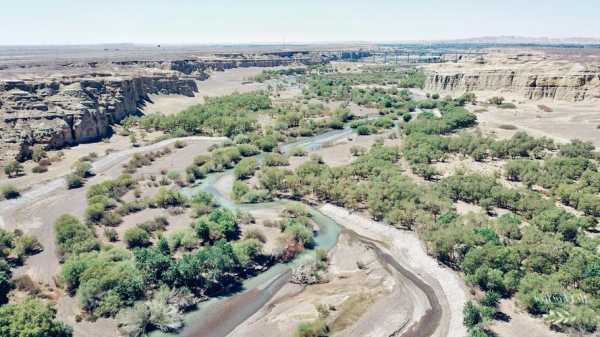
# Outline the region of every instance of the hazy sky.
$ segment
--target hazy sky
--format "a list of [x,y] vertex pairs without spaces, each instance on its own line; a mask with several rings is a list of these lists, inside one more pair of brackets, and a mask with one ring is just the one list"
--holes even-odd
[[13,44],[54,44],[122,42],[153,43],[219,43],[264,42],[383,41],[430,39],[448,39],[497,35],[568,37],[574,36],[600,37],[600,0],[594,0],[323,0],[208,0],[3,0],[0,6],[0,45]]

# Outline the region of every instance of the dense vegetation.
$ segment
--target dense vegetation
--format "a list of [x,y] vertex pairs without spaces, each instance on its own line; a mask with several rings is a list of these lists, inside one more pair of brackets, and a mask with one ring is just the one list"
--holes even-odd
[[[281,229],[283,246],[271,255],[263,254],[264,233],[241,231],[240,224],[251,218],[217,206],[211,195],[202,191],[188,198],[178,188],[205,178],[208,174],[231,170],[236,178],[231,195],[237,202],[252,203],[282,198],[315,202],[328,202],[351,209],[368,212],[373,219],[401,228],[414,230],[425,240],[429,253],[446,265],[463,273],[467,282],[479,291],[464,307],[465,323],[471,336],[489,336],[488,323],[499,315],[497,305],[502,298],[514,298],[525,311],[543,318],[556,329],[581,333],[595,333],[600,323],[600,259],[597,252],[598,241],[588,234],[596,228],[600,209],[600,177],[597,154],[591,144],[579,141],[560,145],[547,138],[534,138],[520,131],[504,141],[466,129],[475,126],[478,118],[464,107],[475,100],[474,95],[441,98],[436,94],[423,101],[413,101],[407,88],[422,87],[425,79],[420,71],[399,71],[393,68],[367,68],[361,73],[339,73],[323,67],[306,72],[305,103],[274,104],[266,91],[205,99],[205,103],[171,116],[151,115],[127,119],[124,127],[163,131],[173,136],[194,135],[218,135],[232,138],[210,149],[210,154],[196,156],[184,173],[166,171],[144,183],[157,188],[155,195],[141,197],[140,183],[130,175],[172,150],[133,156],[121,177],[88,187],[84,220],[63,214],[53,225],[62,266],[58,280],[67,292],[77,298],[85,318],[117,317],[120,331],[126,336],[140,336],[154,329],[172,333],[184,326],[182,314],[206,298],[238,290],[243,279],[255,274],[277,261],[288,261],[315,243],[311,214],[297,204],[286,207],[279,220],[269,224]],[[281,154],[281,144],[298,137],[307,137],[349,126],[362,136],[397,127],[402,138],[402,147],[386,146],[381,138],[370,148],[352,147],[353,163],[339,167],[330,167],[313,154],[294,170],[287,169],[289,156],[306,157],[307,151],[300,147]],[[0,307],[0,335],[15,336],[24,323],[24,312],[33,312],[34,322],[48,328],[48,336],[70,336],[70,329],[55,321],[52,309],[36,299]],[[12,288],[10,255],[22,258],[39,249],[28,236],[0,231],[0,303],[5,303]],[[168,233],[169,220],[160,216],[125,230],[122,239],[114,228],[122,222],[122,217],[149,208],[162,208],[176,215],[191,209],[193,224]],[[444,177],[432,164],[465,157],[480,163],[503,161],[503,175],[489,176],[460,170]],[[357,120],[345,103],[332,111],[313,99],[342,101],[378,109],[380,117]],[[295,336],[326,336],[329,330],[323,316],[315,321],[299,325]],[[68,183],[73,188],[81,186],[91,171],[88,161],[78,162]],[[265,71],[254,80],[263,81],[282,76],[305,74],[305,69]],[[480,206],[481,213],[459,214],[455,206],[458,201]],[[108,244],[97,237],[97,227],[103,228]],[[499,97],[489,103],[509,108]],[[426,178],[425,182],[406,174],[406,170]],[[13,166],[11,176],[20,173]],[[401,157],[411,166],[402,166]],[[132,190],[133,200],[125,197]]]
[[51,306],[31,296],[37,295],[34,288],[20,295],[25,297],[13,303],[8,303],[10,293],[16,288],[13,278],[13,268],[20,266],[28,256],[39,253],[43,248],[36,238],[18,231],[10,232],[0,228],[0,336],[14,337],[31,336],[69,337],[73,334],[71,328],[55,319],[55,311]]
[[197,105],[174,115],[168,115],[154,114],[130,118],[123,123],[127,128],[136,125],[145,130],[160,130],[177,136],[190,135],[231,136],[256,130],[256,113],[270,108],[271,102],[267,94],[262,92],[254,92],[245,94],[235,94],[219,97],[206,97],[204,104]]
[[308,69],[306,68],[283,68],[285,69],[264,70],[259,74],[249,79],[249,80],[261,83],[270,80],[279,78],[283,76],[303,75],[307,73]]

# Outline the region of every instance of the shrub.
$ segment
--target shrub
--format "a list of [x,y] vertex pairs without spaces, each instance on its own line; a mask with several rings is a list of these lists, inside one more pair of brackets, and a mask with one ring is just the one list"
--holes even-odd
[[472,328],[476,326],[480,323],[482,322],[482,316],[480,311],[477,305],[470,301],[468,301],[465,305],[463,310],[464,318],[464,325],[469,328]]
[[38,162],[44,158],[48,157],[47,156],[47,154],[45,150],[44,149],[43,145],[39,144],[35,144],[32,150],[32,160],[36,162]]
[[187,146],[187,143],[181,140],[177,140],[174,144],[174,147],[178,149],[179,149],[183,148]]
[[66,177],[66,184],[68,189],[73,189],[82,187],[84,184],[84,179],[81,177],[75,174],[71,174]]
[[304,148],[300,147],[296,147],[289,149],[288,154],[292,156],[299,157],[303,157],[307,155],[307,151]]
[[350,148],[350,152],[353,156],[357,156],[356,157],[364,155],[367,151],[367,149],[361,146],[355,145],[354,145]]
[[14,160],[9,162],[4,166],[4,171],[6,175],[10,178],[12,177],[21,175],[23,172],[23,165],[18,162]]
[[261,152],[260,151],[257,146],[250,144],[241,144],[237,146],[237,147],[239,151],[242,156],[247,157],[259,154]]
[[329,328],[324,320],[320,319],[316,321],[311,323],[301,323],[298,327],[294,334],[294,337],[325,337],[329,335]]
[[512,103],[503,103],[499,105],[498,104],[498,108],[505,109],[515,109],[516,107],[516,105]]
[[93,175],[92,170],[92,166],[89,162],[85,161],[77,161],[73,166],[73,174],[78,176],[82,178],[85,178]]
[[66,214],[59,217],[54,224],[54,230],[57,244],[59,248],[59,255],[74,254],[78,254],[82,252],[87,252],[99,249],[99,245],[92,230],[87,226],[83,224],[76,218],[70,215]]
[[16,187],[12,185],[6,185],[1,187],[0,188],[0,193],[4,199],[14,199],[19,197],[20,193]]
[[150,235],[143,229],[138,227],[134,227],[127,230],[124,234],[124,241],[127,245],[128,248],[135,248],[146,247],[150,245],[151,243],[150,239]]
[[258,164],[255,158],[244,158],[235,166],[234,170],[234,174],[237,179],[247,179],[253,176],[258,168]]
[[170,190],[162,187],[154,198],[154,202],[158,207],[165,208],[184,206],[186,205],[187,201],[184,195],[179,192]]
[[16,240],[14,252],[18,257],[28,256],[36,254],[43,251],[43,247],[36,237],[29,235],[20,235]]
[[48,171],[48,170],[47,166],[39,165],[36,166],[32,168],[32,170],[33,173],[44,173]]
[[274,166],[285,166],[289,165],[289,161],[288,158],[282,155],[274,153],[266,155],[263,159],[263,164],[267,166],[273,167]]
[[365,125],[361,125],[356,128],[357,135],[370,135],[372,132],[371,128],[369,126]]
[[497,127],[504,130],[516,130],[519,128],[514,125],[510,124],[503,124]]
[[490,104],[497,105],[501,105],[504,101],[504,99],[505,98],[496,96],[489,99],[488,102]]
[[256,228],[252,228],[247,230],[244,234],[244,238],[247,239],[253,239],[257,240],[262,243],[266,243],[267,239],[265,235],[260,229]]
[[118,241],[118,235],[117,231],[113,228],[105,228],[103,232],[106,239],[110,242],[114,242]]

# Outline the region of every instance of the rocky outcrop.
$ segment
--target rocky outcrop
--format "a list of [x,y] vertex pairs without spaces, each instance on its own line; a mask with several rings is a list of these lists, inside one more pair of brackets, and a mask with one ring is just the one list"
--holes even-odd
[[[0,81],[0,162],[15,158],[22,160],[29,158],[32,145],[43,144],[47,148],[59,148],[80,143],[97,141],[111,134],[111,124],[119,122],[128,116],[139,112],[141,107],[148,99],[148,94],[174,94],[194,96],[197,91],[196,81],[207,80],[209,71],[219,71],[241,67],[272,67],[296,64],[313,65],[338,59],[366,57],[369,53],[348,51],[323,53],[314,51],[296,52],[285,51],[257,54],[234,53],[175,60],[122,60],[71,62],[50,66],[36,63],[38,80],[18,80]],[[16,65],[12,69],[24,69],[25,65]],[[29,76],[30,66],[24,76]],[[20,74],[17,70],[10,75]],[[58,79],[55,74],[62,74]]]
[[177,94],[191,96],[198,90],[195,80],[160,76],[141,76],[139,77],[122,77],[84,78],[76,80],[48,81],[10,81],[0,82],[0,143],[2,147],[2,160],[13,158],[25,159],[29,156],[31,146],[35,144],[43,144],[48,148],[58,148],[79,143],[97,141],[111,134],[111,124],[118,122],[130,115],[138,112],[140,107],[147,101],[149,94]]
[[520,94],[525,98],[533,100],[544,99],[552,99],[576,102],[600,98],[600,72],[589,71],[570,73],[533,73],[529,71],[500,69],[500,70],[463,71],[453,72],[435,71],[429,72],[425,86],[428,91],[445,91],[460,92],[483,91],[505,91]]

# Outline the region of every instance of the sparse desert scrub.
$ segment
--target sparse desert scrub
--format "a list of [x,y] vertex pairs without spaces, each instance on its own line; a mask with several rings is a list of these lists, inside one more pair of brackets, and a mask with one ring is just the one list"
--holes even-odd
[[7,185],[0,187],[0,195],[1,195],[3,199],[14,199],[19,197],[20,193],[18,189],[13,185]]
[[22,175],[24,171],[23,170],[23,165],[17,161],[16,160],[12,160],[7,163],[4,167],[4,173],[10,178]]

